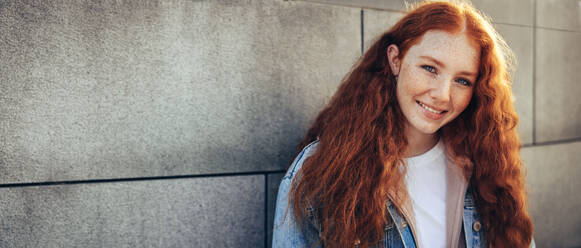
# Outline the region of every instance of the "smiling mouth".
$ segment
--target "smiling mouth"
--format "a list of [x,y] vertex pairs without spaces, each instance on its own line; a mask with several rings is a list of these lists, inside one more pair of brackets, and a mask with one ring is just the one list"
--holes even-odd
[[416,101],[418,104],[419,105],[426,110],[432,113],[437,114],[442,114],[448,112],[447,110],[437,110],[430,107],[426,105],[419,101]]

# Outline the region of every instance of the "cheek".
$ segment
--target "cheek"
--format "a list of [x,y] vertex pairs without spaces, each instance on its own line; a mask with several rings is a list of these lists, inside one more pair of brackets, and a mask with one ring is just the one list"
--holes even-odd
[[420,94],[424,91],[425,91],[425,87],[423,84],[426,80],[416,75],[406,75],[406,77],[398,83],[397,89],[398,93],[398,96],[400,93],[403,97],[404,95],[408,96],[414,96]]
[[472,91],[468,91],[470,92],[462,92],[456,95],[457,96],[455,100],[455,108],[460,112],[462,112],[469,104],[471,100],[473,93],[472,95]]
[[396,97],[398,101],[400,104],[401,106],[402,99],[406,96],[408,91],[406,85],[403,83],[401,79],[397,82],[396,89]]

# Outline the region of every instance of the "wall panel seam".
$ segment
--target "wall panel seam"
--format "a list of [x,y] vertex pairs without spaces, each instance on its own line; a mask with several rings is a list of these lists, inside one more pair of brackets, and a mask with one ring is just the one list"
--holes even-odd
[[32,187],[37,186],[48,186],[63,185],[86,184],[109,183],[123,182],[142,181],[167,180],[182,179],[195,178],[220,177],[243,176],[251,176],[264,175],[267,173],[282,173],[286,170],[278,170],[276,171],[259,171],[249,172],[227,173],[203,174],[182,175],[166,176],[141,177],[129,178],[120,178],[98,179],[74,180],[52,181],[35,182],[17,183],[6,183],[0,184],[0,188]]
[[581,31],[577,30],[572,30],[556,28],[549,27],[537,26],[536,27],[536,28],[541,29],[547,30],[558,31],[570,33],[581,33]]
[[536,65],[537,61],[536,54],[537,46],[536,48],[537,43],[536,41],[537,37],[536,33],[537,25],[537,0],[534,0],[533,5],[533,35],[532,44],[533,48],[532,55],[533,64],[532,91],[532,121],[533,119],[532,128],[532,145],[536,145],[536,74],[537,76]]
[[268,189],[268,175],[266,172],[264,175],[264,223],[264,246],[265,248],[269,247],[268,244],[268,238],[269,234],[268,225],[269,220],[268,219],[268,212],[269,208],[268,203],[269,198]]
[[360,18],[361,23],[360,28],[361,26],[361,53],[363,56],[364,52],[364,11],[365,10],[361,9],[361,20]]
[[524,145],[521,147],[526,148],[532,147],[547,146],[554,145],[567,144],[572,143],[581,142],[581,137],[576,137],[574,138],[557,140],[553,141],[539,142],[534,144],[528,145]]

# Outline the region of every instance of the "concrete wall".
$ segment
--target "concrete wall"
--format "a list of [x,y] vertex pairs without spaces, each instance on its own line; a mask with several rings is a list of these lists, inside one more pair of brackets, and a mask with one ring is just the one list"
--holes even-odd
[[[124,246],[155,247],[269,247],[274,204],[278,183],[298,141],[314,117],[334,92],[340,80],[373,39],[400,17],[405,6],[401,1],[345,0],[295,1],[267,0],[189,1],[83,0],[79,1],[33,0],[0,2],[0,247],[101,247]],[[536,225],[535,237],[540,247],[580,247],[581,199],[576,193],[581,187],[578,180],[581,143],[581,88],[577,82],[581,53],[581,7],[576,0],[520,0],[511,2],[478,0],[475,5],[493,17],[499,30],[516,52],[519,62],[515,85],[516,104],[521,120],[518,130],[525,145],[523,156],[527,165],[531,212]]]

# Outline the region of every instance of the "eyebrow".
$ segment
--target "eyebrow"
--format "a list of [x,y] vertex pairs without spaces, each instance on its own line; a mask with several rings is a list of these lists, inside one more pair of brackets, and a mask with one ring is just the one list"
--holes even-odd
[[[426,59],[431,61],[440,67],[445,68],[446,68],[445,64],[438,60],[430,56],[427,56],[423,55],[425,56],[420,56],[420,58]],[[466,76],[473,76],[475,77],[479,74],[475,73],[466,71],[463,71],[458,74]]]

